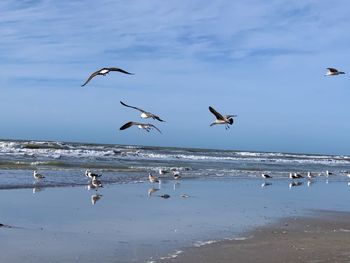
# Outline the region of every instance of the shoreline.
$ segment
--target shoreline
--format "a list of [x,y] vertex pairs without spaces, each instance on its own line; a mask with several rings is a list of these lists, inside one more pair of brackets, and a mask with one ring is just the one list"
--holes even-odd
[[164,263],[178,263],[196,262],[209,263],[218,262],[222,263],[235,262],[305,262],[350,262],[350,212],[326,211],[317,211],[306,216],[288,217],[279,219],[275,222],[271,222],[243,233],[242,237],[219,241],[197,247],[190,247],[185,249],[180,253],[175,253],[158,261]]

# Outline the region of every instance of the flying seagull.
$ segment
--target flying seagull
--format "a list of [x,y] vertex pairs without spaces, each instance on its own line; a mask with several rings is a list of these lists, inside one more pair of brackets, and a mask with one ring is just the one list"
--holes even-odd
[[135,109],[141,112],[141,118],[145,119],[147,118],[151,118],[157,120],[161,122],[166,122],[163,120],[158,116],[150,112],[145,111],[139,108],[132,106],[126,104],[121,101],[120,102],[123,106]]
[[160,183],[160,180],[155,176],[150,173],[149,172],[149,176],[148,176],[150,183]]
[[147,131],[148,132],[150,132],[152,128],[156,129],[160,134],[161,132],[155,125],[148,123],[131,122],[133,121],[129,122],[128,122],[121,127],[120,126],[120,130],[124,130],[129,128],[133,126],[137,126],[139,129],[143,129]]
[[210,106],[209,105],[209,110],[216,118],[216,120],[209,126],[211,126],[219,124],[224,124],[226,129],[230,128],[229,125],[232,125],[234,121],[233,117],[237,117],[237,115],[222,115],[215,110],[215,109]]
[[327,68],[327,72],[326,72],[325,76],[333,76],[343,74],[345,74],[345,72],[339,71],[337,69],[333,68]]
[[103,68],[91,74],[84,84],[80,86],[83,87],[93,78],[99,75],[101,75],[106,76],[109,72],[113,71],[120,72],[125,74],[134,75],[133,73],[130,73],[122,69],[114,67],[110,67],[112,68]]

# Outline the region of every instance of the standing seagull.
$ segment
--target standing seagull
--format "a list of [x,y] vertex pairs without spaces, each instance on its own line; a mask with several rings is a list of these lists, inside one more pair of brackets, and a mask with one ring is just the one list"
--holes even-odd
[[215,110],[215,109],[210,106],[209,105],[209,110],[216,118],[216,120],[211,124],[209,125],[211,126],[219,124],[224,124],[226,129],[230,128],[229,125],[232,125],[234,121],[233,117],[237,117],[237,115],[222,115]]
[[266,173],[263,173],[261,174],[262,178],[267,179],[269,179],[273,177],[271,176],[270,175]]
[[337,69],[333,68],[327,68],[327,72],[326,72],[325,76],[334,76],[342,74],[345,74],[345,72],[339,71]]
[[143,129],[147,131],[148,132],[150,132],[152,128],[156,129],[160,134],[161,132],[155,125],[148,123],[131,122],[129,122],[125,124],[121,127],[120,126],[120,130],[124,130],[136,125],[139,129]]
[[120,102],[123,106],[135,109],[141,112],[141,116],[140,117],[144,119],[149,118],[151,118],[157,120],[161,122],[166,122],[163,120],[158,116],[150,112],[145,111],[139,108],[132,106],[126,104],[121,101]]
[[114,67],[110,67],[112,68],[103,68],[91,74],[84,84],[80,86],[83,87],[93,78],[99,75],[106,76],[109,72],[113,71],[120,72],[125,74],[134,75],[133,73],[130,73],[122,69]]
[[160,183],[160,180],[155,176],[150,173],[149,172],[149,177],[148,175],[150,183]]
[[45,177],[45,176],[41,174],[40,174],[35,170],[33,174],[33,177],[38,180],[46,178]]

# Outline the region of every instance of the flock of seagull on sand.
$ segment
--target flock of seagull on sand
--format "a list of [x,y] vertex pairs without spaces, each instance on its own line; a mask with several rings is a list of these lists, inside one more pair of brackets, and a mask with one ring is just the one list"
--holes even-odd
[[[215,120],[209,126],[220,125],[224,125],[225,129],[229,129],[234,122],[234,118],[238,115],[223,115],[215,110],[213,107],[209,106],[209,111],[215,116]],[[135,75],[120,68],[114,67],[109,68],[103,68],[91,74],[81,87],[86,86],[91,80],[97,76],[105,76],[111,72],[119,72],[124,74]],[[154,129],[161,133],[161,130],[154,125],[150,123],[145,123],[130,121],[121,126],[119,130],[125,130],[133,126],[137,126],[138,128],[149,132]],[[90,179],[89,189],[96,189],[102,187],[102,181],[99,179],[101,175],[94,173],[87,169],[84,175]],[[140,116],[143,119],[151,119],[156,120],[160,122],[166,122],[157,115],[134,106],[129,105],[121,101],[120,102],[123,106],[134,109],[142,113]],[[327,68],[326,76],[335,76],[345,74],[345,72],[338,70],[334,68]],[[149,172],[148,178],[150,183],[161,183],[161,180],[156,176]],[[289,178],[294,180],[304,178],[301,174],[297,173],[290,173]],[[172,170],[174,180],[177,180],[181,178],[180,172],[177,170]],[[34,171],[33,175],[36,180],[40,180],[45,178],[45,176]],[[92,203],[94,204],[100,199],[102,195],[97,194],[92,197]],[[265,172],[260,175],[265,179],[270,179],[273,177]],[[166,170],[159,169],[159,174],[163,175],[170,172]],[[307,177],[310,180],[316,176],[311,173],[312,172],[308,172]],[[165,194],[159,196],[166,199],[170,197],[169,195]],[[299,185],[302,183],[293,181],[292,186]],[[332,175],[332,173],[326,170],[326,176]],[[350,179],[350,172],[347,172],[347,175]],[[189,197],[185,193],[182,197]],[[158,191],[155,188],[154,191]]]

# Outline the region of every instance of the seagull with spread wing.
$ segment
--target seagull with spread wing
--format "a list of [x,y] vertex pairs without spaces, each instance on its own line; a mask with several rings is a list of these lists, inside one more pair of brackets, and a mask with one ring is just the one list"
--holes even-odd
[[132,73],[130,73],[122,69],[114,67],[109,67],[111,68],[103,68],[91,74],[89,77],[83,85],[80,86],[83,87],[90,81],[90,80],[99,75],[106,76],[109,72],[113,71],[122,73],[131,75],[135,75]]
[[327,68],[327,72],[326,72],[325,76],[333,76],[343,74],[345,74],[345,72],[339,71],[337,69],[333,68]]
[[224,124],[226,129],[230,128],[229,125],[232,125],[234,121],[233,117],[237,117],[237,115],[222,115],[216,111],[213,107],[209,106],[209,110],[216,118],[216,120],[211,124],[209,125],[211,126],[219,124]]
[[129,128],[133,126],[137,126],[139,129],[143,129],[147,131],[148,132],[149,132],[153,129],[152,128],[156,129],[160,134],[161,132],[155,125],[148,123],[131,122],[133,121],[129,122],[125,124],[121,127],[120,126],[120,130],[124,130]]
[[140,117],[144,119],[151,118],[157,120],[161,122],[166,122],[163,120],[158,116],[150,112],[148,112],[139,108],[125,104],[124,102],[120,101],[120,102],[123,106],[135,109],[141,112],[141,113]]

